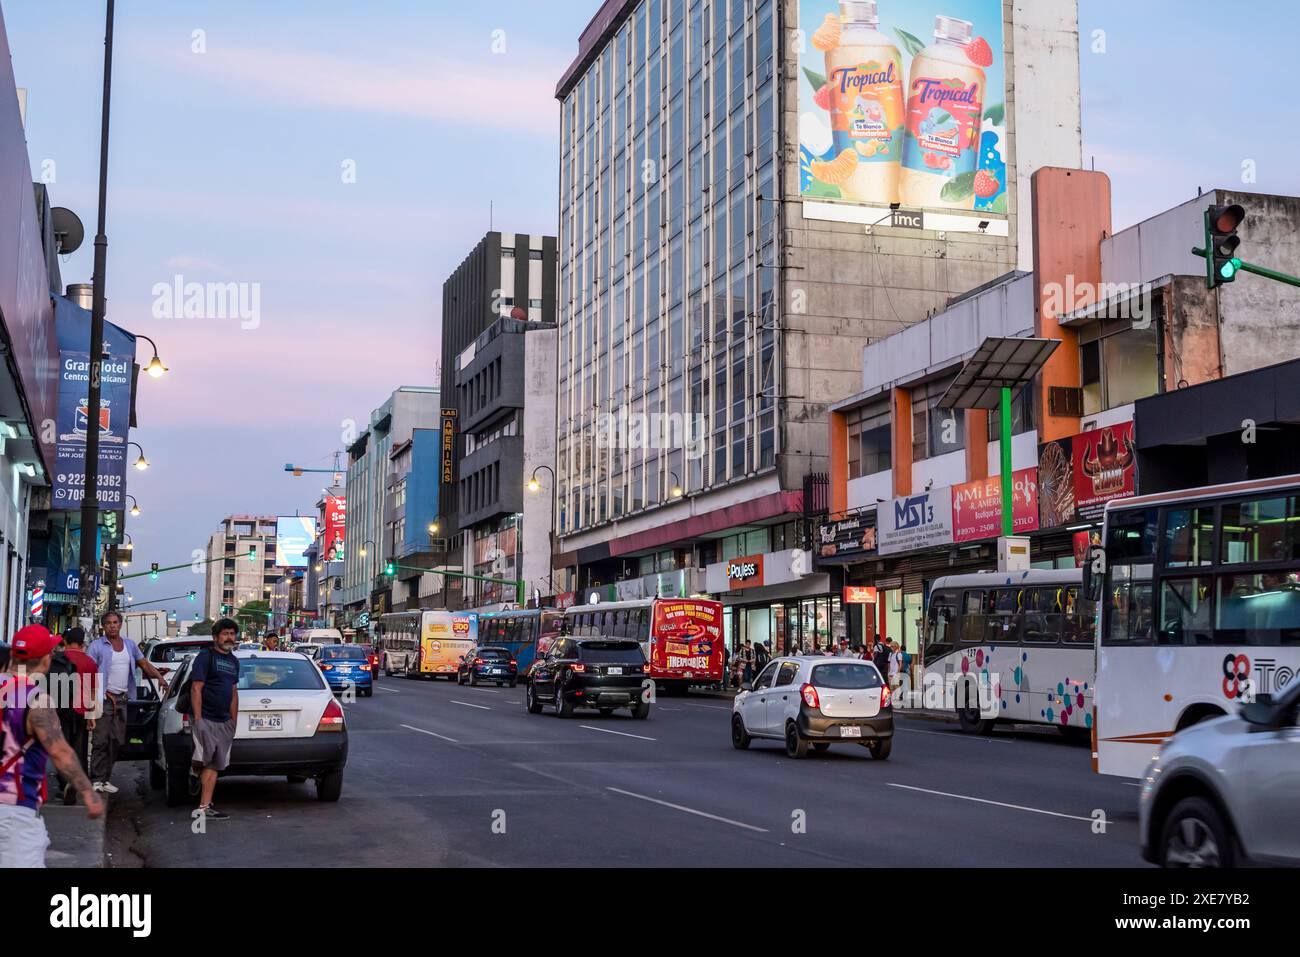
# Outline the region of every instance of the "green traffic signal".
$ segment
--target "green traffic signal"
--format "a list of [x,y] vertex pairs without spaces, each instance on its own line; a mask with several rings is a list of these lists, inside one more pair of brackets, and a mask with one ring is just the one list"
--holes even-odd
[[390,576],[394,575],[396,570],[395,562],[390,561],[386,563],[385,569],[385,573]]
[[1243,262],[1235,253],[1242,242],[1237,232],[1247,214],[1241,205],[1212,205],[1206,209],[1204,216],[1206,270],[1208,288],[1213,289],[1222,284],[1233,281]]

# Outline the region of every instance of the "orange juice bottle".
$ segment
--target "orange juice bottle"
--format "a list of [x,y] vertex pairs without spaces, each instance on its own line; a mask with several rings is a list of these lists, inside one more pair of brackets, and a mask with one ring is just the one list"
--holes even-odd
[[966,52],[972,38],[972,23],[940,15],[936,19],[935,43],[922,51],[913,59],[907,93],[907,110],[900,184],[901,201],[905,206],[973,210],[975,199],[972,183],[978,163],[986,74]]
[[855,201],[881,204],[898,203],[899,173],[902,154],[904,113],[902,61],[897,47],[878,29],[879,21],[876,0],[844,0],[840,4],[841,30],[839,44],[826,52],[826,66],[830,97],[830,116],[836,156],[852,150],[857,160],[851,176],[840,186],[843,198]]

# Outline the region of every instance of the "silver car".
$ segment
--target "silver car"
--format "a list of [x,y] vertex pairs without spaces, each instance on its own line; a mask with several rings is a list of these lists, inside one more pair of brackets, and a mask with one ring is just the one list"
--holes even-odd
[[1246,864],[1300,865],[1300,681],[1294,679],[1275,700],[1245,704],[1236,715],[1217,718],[1190,727],[1171,737],[1149,766],[1143,781],[1139,812],[1143,857],[1164,867],[1230,867]]

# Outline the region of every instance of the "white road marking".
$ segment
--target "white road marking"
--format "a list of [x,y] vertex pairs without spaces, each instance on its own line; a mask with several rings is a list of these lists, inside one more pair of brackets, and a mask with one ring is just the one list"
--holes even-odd
[[683,709],[675,708],[671,708],[660,706],[658,706],[658,710],[662,711],[675,712],[679,712]]
[[1092,823],[1093,818],[1068,814],[1001,802],[969,796],[893,783],[888,783],[887,786],[902,789],[958,799],[1012,809]]
[[724,706],[705,705],[686,702],[681,702],[686,705],[686,706],[708,710],[723,711],[729,711],[734,710],[730,707]]
[[1009,744],[1016,743],[1012,740],[1007,739],[970,735],[958,732],[938,732],[907,728],[896,728],[897,731],[920,734],[942,736],[952,740],[962,740],[981,741],[987,743],[1002,743]]
[[479,705],[452,699],[451,702],[459,705],[473,708],[481,710],[494,710],[488,706]]
[[709,813],[628,791],[613,787],[606,787],[607,790],[680,811],[759,833],[768,833],[767,829],[762,828]]
[[590,730],[617,735],[648,741],[657,741],[657,738],[649,737],[592,726],[581,725],[579,727]]
[[378,690],[383,691],[389,693],[402,693],[394,689],[392,689],[375,685],[374,687]]
[[404,724],[401,727],[417,732],[432,736],[453,743],[458,743],[456,739],[431,731]]

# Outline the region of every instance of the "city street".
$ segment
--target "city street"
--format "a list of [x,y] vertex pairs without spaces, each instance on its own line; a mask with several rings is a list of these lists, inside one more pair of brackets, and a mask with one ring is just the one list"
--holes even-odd
[[[160,793],[149,790],[144,763],[120,764],[114,781],[122,788],[111,811],[109,834],[113,866],[637,866],[1015,866],[1052,867],[1141,866],[1135,827],[1138,790],[1132,782],[1091,773],[1087,747],[1048,730],[1002,730],[985,739],[963,735],[951,721],[901,718],[891,759],[875,763],[863,748],[837,747],[797,762],[787,758],[778,742],[755,742],[747,753],[732,749],[728,732],[730,700],[712,696],[660,697],[647,721],[580,711],[567,720],[525,713],[522,687],[495,689],[396,678],[380,681],[373,696],[346,706],[351,747],[340,803],[318,804],[311,783],[292,785],[279,778],[221,779],[215,801],[233,817],[192,835],[186,810],[165,808]],[[1108,822],[1104,835],[1094,833],[1093,818],[1099,808]]]

